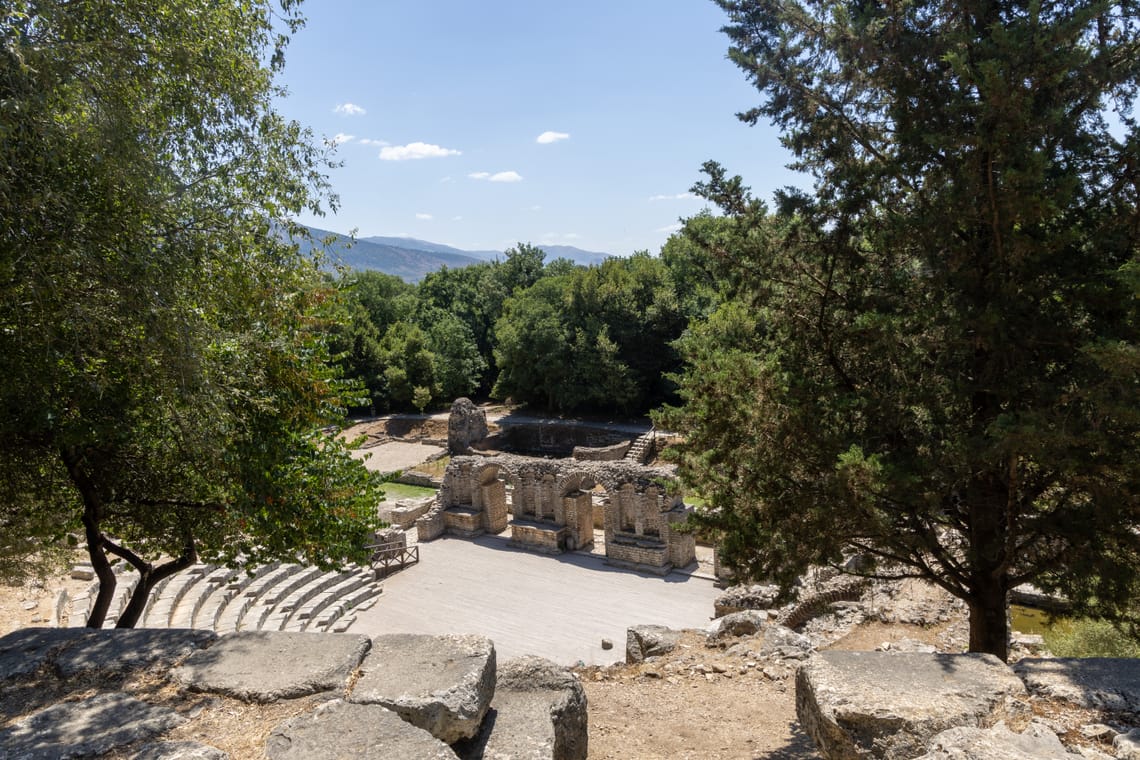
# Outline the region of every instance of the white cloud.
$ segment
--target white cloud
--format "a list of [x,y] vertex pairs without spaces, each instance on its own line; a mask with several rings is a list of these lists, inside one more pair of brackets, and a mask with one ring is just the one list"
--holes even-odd
[[461,155],[461,151],[442,147],[438,145],[425,143],[416,141],[405,145],[383,147],[379,155],[380,160],[395,161],[430,158],[437,158],[457,155]]
[[358,142],[363,145],[376,146],[380,146],[382,147],[390,145],[390,143],[384,140],[367,138],[361,138]]
[[686,193],[670,194],[663,194],[651,196],[648,200],[652,202],[668,200],[687,200],[697,198],[692,192],[684,192]]
[[339,104],[334,108],[334,112],[337,113],[348,116],[366,115],[366,110],[363,108],[350,102],[344,102],[346,103]]
[[421,213],[415,213],[415,218],[418,220],[425,221],[432,220],[433,216],[428,213]]
[[523,177],[515,171],[504,171],[492,174],[488,172],[476,172],[468,174],[468,177],[472,179],[503,183],[513,183],[522,181]]
[[536,142],[540,144],[549,144],[564,140],[569,139],[570,135],[568,133],[551,131],[545,131],[536,138]]
[[534,205],[530,207],[530,211],[536,212],[541,211],[543,207],[540,205]]
[[459,215],[460,216],[456,216],[452,217],[452,221],[461,221],[463,218],[463,216]]
[[654,231],[659,232],[663,232],[672,234],[680,231],[683,227],[682,223],[679,222],[663,227],[658,228]]
[[336,146],[350,142],[355,139],[354,135],[339,133],[330,139],[325,141]]

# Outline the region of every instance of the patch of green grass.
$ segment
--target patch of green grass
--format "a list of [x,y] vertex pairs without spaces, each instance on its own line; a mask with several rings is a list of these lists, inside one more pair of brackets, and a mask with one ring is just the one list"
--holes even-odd
[[425,496],[433,496],[437,491],[432,488],[404,484],[395,482],[386,482],[382,484],[382,490],[386,499],[390,501],[403,498],[417,498]]
[[1121,631],[1108,622],[1088,619],[1058,619],[1044,631],[1045,642],[1051,652],[1057,657],[1112,657],[1135,658],[1140,657],[1140,642]]

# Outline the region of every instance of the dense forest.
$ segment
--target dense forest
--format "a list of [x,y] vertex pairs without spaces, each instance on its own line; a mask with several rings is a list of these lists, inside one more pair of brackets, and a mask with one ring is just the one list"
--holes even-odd
[[659,257],[644,252],[586,267],[561,258],[548,261],[542,249],[523,242],[507,251],[503,260],[435,271],[413,286],[394,276],[374,271],[345,272],[336,279],[344,309],[340,323],[334,326],[331,349],[345,376],[362,382],[365,392],[356,412],[427,410],[465,395],[513,400],[557,412],[613,412],[639,415],[677,397],[673,375],[682,368],[675,342],[694,321],[705,319],[717,301],[719,289],[707,256],[680,234],[669,241]]

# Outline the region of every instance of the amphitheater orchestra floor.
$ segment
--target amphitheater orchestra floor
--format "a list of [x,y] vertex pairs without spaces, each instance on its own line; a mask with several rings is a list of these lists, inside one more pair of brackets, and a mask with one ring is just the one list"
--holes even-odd
[[[713,601],[719,592],[709,578],[677,572],[664,577],[612,567],[599,555],[581,552],[550,556],[511,548],[502,536],[485,536],[474,539],[447,537],[420,544],[420,562],[384,580],[384,593],[374,607],[358,613],[349,633],[480,633],[493,639],[499,660],[535,653],[562,664],[605,664],[623,660],[627,627],[639,624],[658,624],[676,628],[707,626],[713,613]],[[613,641],[613,649],[603,650],[602,639]]]

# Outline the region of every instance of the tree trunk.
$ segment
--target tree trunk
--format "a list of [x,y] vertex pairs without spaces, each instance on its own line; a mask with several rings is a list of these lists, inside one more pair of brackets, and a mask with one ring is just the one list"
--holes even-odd
[[84,508],[82,520],[84,527],[89,557],[95,573],[99,580],[99,589],[93,606],[88,615],[86,626],[92,628],[101,628],[105,621],[115,591],[117,580],[104,549],[105,540],[101,530],[101,521],[103,513],[103,503],[93,483],[85,471],[79,454],[71,449],[63,449],[60,454],[69,474],[81,497]]
[[101,628],[105,621],[116,587],[117,579],[103,549],[103,537],[96,518],[92,514],[92,510],[86,507],[83,519],[89,557],[99,582],[98,592],[94,604],[89,613],[86,625],[91,628]]
[[996,656],[1004,662],[1008,659],[1009,636],[1008,595],[1004,579],[979,590],[968,600],[970,632],[969,651],[990,653]]
[[126,607],[116,623],[116,628],[133,628],[141,618],[144,611],[151,592],[159,582],[191,566],[197,559],[192,543],[187,552],[177,559],[156,568],[146,562],[142,567],[135,565],[140,574],[140,579]]

